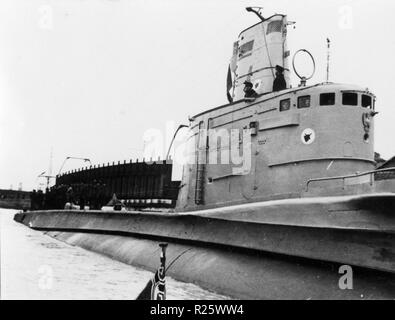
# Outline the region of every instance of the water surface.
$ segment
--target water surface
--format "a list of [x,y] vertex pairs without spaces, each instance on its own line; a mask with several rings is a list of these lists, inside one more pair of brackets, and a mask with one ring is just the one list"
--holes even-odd
[[[152,273],[111,259],[107,257],[64,243],[45,235],[41,232],[30,229],[23,225],[13,221],[13,215],[18,211],[6,209],[0,209],[0,223],[1,291],[1,299],[135,299],[151,277]],[[226,297],[207,291],[195,285],[177,281],[167,276],[167,299],[226,299]]]

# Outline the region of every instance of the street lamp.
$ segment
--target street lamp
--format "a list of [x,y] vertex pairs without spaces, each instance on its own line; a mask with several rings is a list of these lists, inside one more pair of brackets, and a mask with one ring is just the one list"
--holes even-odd
[[61,172],[61,170],[62,170],[64,166],[67,161],[67,160],[72,159],[79,160],[83,160],[85,162],[89,162],[91,166],[91,160],[89,158],[85,158],[77,157],[67,156],[63,162],[58,173],[59,176]]
[[171,149],[172,146],[177,134],[180,129],[184,128],[188,128],[190,126],[181,124],[180,126],[179,124],[179,126],[175,132],[170,144],[170,145],[167,152],[166,157],[165,159],[167,160],[169,156]]
[[49,175],[44,174],[47,172],[45,171],[38,175],[38,178],[43,177],[41,178],[46,178],[47,180],[47,185],[46,187],[48,190],[49,186],[50,179],[55,178],[55,176]]

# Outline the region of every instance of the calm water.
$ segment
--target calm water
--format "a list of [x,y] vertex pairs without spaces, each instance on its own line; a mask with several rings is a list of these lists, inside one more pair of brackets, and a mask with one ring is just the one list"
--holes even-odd
[[[13,221],[14,210],[0,209],[0,219],[1,299],[135,299],[152,275],[152,273],[118,262],[101,255],[63,243],[41,233],[30,229]],[[226,299],[226,297],[209,292],[194,285],[176,281],[167,276],[167,299]]]

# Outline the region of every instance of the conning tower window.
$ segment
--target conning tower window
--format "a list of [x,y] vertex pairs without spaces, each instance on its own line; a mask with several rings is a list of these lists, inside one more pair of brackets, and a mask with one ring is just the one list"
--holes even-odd
[[267,35],[274,32],[281,32],[282,28],[282,20],[276,20],[271,22],[267,25],[267,29],[266,33]]
[[320,95],[320,105],[323,106],[327,106],[334,105],[335,103],[335,93],[324,93]]
[[290,100],[289,98],[287,99],[281,100],[280,103],[280,112],[289,110],[290,108]]
[[343,105],[356,106],[358,105],[358,94],[356,93],[343,93],[342,102]]
[[254,40],[250,40],[252,41],[247,42],[240,46],[239,51],[239,56],[238,54],[239,59],[241,59],[245,57],[249,56],[253,53],[252,52],[254,44]]
[[373,109],[372,97],[368,95],[362,95],[362,107],[367,108]]
[[310,95],[306,96],[304,96],[298,97],[298,108],[306,108],[310,107]]

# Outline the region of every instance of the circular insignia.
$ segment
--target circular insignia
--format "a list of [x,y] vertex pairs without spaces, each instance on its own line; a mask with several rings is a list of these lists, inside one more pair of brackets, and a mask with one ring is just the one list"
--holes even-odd
[[258,79],[254,81],[253,84],[254,89],[259,89],[262,83],[262,80],[260,79]]
[[304,130],[303,131],[301,135],[301,139],[302,143],[308,145],[314,142],[315,138],[315,133],[313,129],[308,128]]

